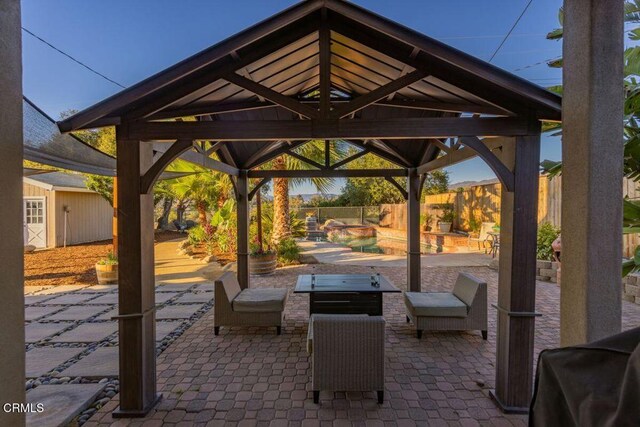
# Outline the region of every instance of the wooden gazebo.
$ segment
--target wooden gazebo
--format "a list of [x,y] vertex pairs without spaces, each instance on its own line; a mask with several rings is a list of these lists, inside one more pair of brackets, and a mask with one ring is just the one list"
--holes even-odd
[[[506,411],[522,411],[528,408],[532,387],[535,305],[535,268],[538,174],[541,120],[560,120],[560,97],[496,67],[343,0],[308,0],[300,3],[133,86],[59,123],[61,132],[116,125],[117,145],[119,265],[120,416],[143,416],[156,402],[154,269],[152,185],[169,162],[180,156],[233,176],[238,204],[238,278],[242,287],[249,287],[248,256],[249,202],[261,184],[274,177],[381,177],[395,182],[394,177],[407,176],[407,189],[400,188],[408,202],[408,289],[420,291],[419,194],[425,173],[478,155],[493,169],[503,186],[502,196],[496,376],[495,400]],[[316,168],[303,171],[255,170],[258,166],[282,154],[297,157]],[[369,152],[397,164],[395,169],[344,170],[344,165]],[[323,164],[302,157],[294,149],[311,140],[326,140],[326,160]],[[361,150],[349,158],[331,165],[329,153],[332,139],[346,141]],[[262,178],[261,183],[250,189],[249,178]]]

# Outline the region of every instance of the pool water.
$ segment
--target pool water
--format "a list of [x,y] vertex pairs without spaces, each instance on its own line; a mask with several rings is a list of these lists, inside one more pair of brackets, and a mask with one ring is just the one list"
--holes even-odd
[[[376,237],[357,237],[349,238],[345,237],[333,241],[333,243],[337,243],[348,247],[355,252],[391,255],[406,256],[406,241],[395,239],[380,239]],[[422,245],[421,250],[424,253],[430,253],[435,252],[430,246]]]

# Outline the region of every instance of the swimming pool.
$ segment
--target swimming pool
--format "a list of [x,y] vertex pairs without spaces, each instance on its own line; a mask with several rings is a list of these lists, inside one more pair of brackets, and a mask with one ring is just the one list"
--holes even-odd
[[[406,241],[395,239],[372,237],[341,237],[339,238],[335,238],[331,241],[348,247],[355,252],[391,255],[406,256]],[[421,253],[435,253],[435,249],[430,246],[421,244]]]

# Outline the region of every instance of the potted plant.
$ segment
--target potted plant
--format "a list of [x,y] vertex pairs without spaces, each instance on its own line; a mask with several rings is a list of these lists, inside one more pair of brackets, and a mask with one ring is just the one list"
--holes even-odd
[[453,222],[455,218],[455,213],[452,204],[445,204],[442,208],[442,214],[438,217],[440,221],[439,222],[439,227],[440,231],[445,233],[450,232]]
[[95,265],[95,269],[99,285],[117,283],[118,281],[118,260],[117,255],[110,251],[107,255],[107,257],[99,260]]
[[422,230],[426,232],[431,231],[432,229],[431,224],[433,221],[433,215],[425,213],[421,215],[420,220],[422,226]]
[[250,274],[255,275],[267,275],[272,273],[275,271],[277,264],[277,252],[273,250],[267,245],[263,245],[259,237],[257,236],[250,242],[249,265]]

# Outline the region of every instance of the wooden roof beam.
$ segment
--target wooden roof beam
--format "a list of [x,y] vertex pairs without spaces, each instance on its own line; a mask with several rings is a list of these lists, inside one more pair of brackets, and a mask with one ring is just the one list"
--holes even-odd
[[148,117],[148,120],[161,120],[173,118],[222,114],[268,108],[276,107],[276,104],[268,102],[247,101],[249,102],[223,103],[210,103],[188,106],[160,111]]
[[527,119],[494,117],[487,118],[449,117],[429,117],[423,118],[383,119],[376,120],[366,119],[340,121],[336,120],[281,120],[259,121],[207,121],[185,122],[134,122],[130,124],[131,138],[143,140],[210,139],[220,141],[258,141],[332,139],[421,139],[469,136],[511,136],[526,135],[531,132],[530,123]]
[[378,101],[374,104],[383,106],[434,111],[461,113],[465,112],[506,116],[512,116],[513,113],[497,107],[489,105],[465,104],[416,100],[409,100],[395,99],[389,100],[388,99]]

